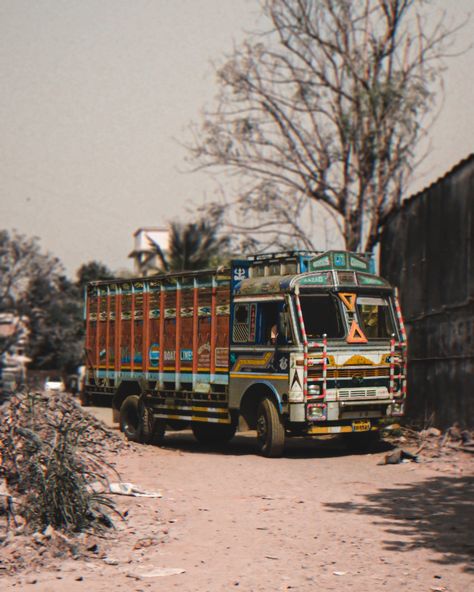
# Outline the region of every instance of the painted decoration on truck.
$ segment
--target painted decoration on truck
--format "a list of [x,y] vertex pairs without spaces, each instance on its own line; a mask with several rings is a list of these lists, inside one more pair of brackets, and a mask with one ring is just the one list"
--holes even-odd
[[126,365],[130,364],[131,358],[130,354],[130,350],[128,344],[124,344],[122,340],[121,353],[121,363],[122,365]]
[[192,349],[181,349],[180,354],[180,360],[183,361],[192,361],[193,359],[193,353]]
[[358,280],[360,285],[385,285],[387,284],[382,278],[374,276],[359,273],[357,274]]
[[174,362],[175,360],[175,350],[165,350],[164,353],[164,362]]
[[369,263],[353,255],[350,255],[349,259],[350,265],[352,268],[364,271],[369,271]]
[[216,367],[223,368],[227,368],[228,366],[228,361],[229,351],[228,347],[217,347],[215,350],[215,363]]
[[200,343],[198,350],[198,363],[199,369],[208,369],[210,365],[210,342],[208,341]]
[[330,260],[328,256],[323,256],[325,257],[318,257],[316,258],[311,261],[309,266],[310,270],[316,270],[322,268],[330,267]]
[[236,260],[233,262],[232,275],[232,281],[231,279],[232,287],[232,291],[235,292],[239,289],[240,283],[244,280],[249,277],[249,267],[250,263],[246,260]]
[[333,256],[334,264],[335,267],[346,267],[346,254],[344,253],[340,253],[336,252]]
[[241,281],[246,278],[248,273],[247,269],[246,269],[242,267],[238,267],[234,269],[233,274],[233,280],[237,281]]
[[244,370],[264,369],[268,368],[273,357],[274,352],[266,352],[262,355],[256,354],[244,354],[238,357],[234,366],[232,369],[233,372],[240,372]]
[[160,353],[160,348],[158,343],[154,343],[150,346],[149,351],[149,358],[150,366],[154,367],[158,367],[159,365]]
[[320,272],[302,278],[298,283],[303,286],[307,285],[311,286],[312,285],[328,285],[326,284],[332,285],[333,282],[331,272]]
[[107,346],[108,350],[108,356],[107,363],[108,361],[108,366],[113,368],[115,363],[115,314],[114,317],[110,316],[109,323],[108,342]]

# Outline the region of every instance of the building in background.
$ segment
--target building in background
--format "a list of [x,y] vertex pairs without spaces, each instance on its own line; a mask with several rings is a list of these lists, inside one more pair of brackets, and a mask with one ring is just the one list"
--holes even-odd
[[19,317],[12,313],[0,313],[0,395],[6,393],[13,392],[19,387],[25,384],[27,365],[31,360],[25,354],[29,333],[26,319]]
[[146,276],[154,274],[161,270],[161,261],[158,254],[159,251],[166,253],[168,249],[169,239],[169,227],[141,227],[134,234],[134,249],[128,256],[134,260],[134,270],[137,276]]
[[401,302],[408,333],[408,411],[411,417],[445,427],[457,422],[466,427],[474,426],[474,153],[427,188],[404,202],[400,208],[389,217],[383,232],[381,244],[381,274],[400,289]]

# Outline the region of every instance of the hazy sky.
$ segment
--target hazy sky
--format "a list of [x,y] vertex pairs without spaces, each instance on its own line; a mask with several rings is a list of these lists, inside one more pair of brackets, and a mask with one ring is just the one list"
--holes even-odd
[[[0,0],[0,228],[17,229],[24,234],[40,236],[42,246],[60,258],[71,275],[81,263],[95,258],[114,268],[130,266],[127,255],[133,248],[132,233],[140,226],[162,224],[178,216],[186,217],[186,206],[192,201],[199,203],[212,194],[212,186],[202,174],[183,174],[185,151],[174,138],[184,140],[187,124],[198,119],[204,105],[210,105],[216,89],[211,61],[218,61],[257,24],[259,12],[257,0]],[[450,61],[445,79],[446,95],[443,110],[431,133],[432,149],[412,190],[418,190],[441,175],[474,150],[474,116],[473,51]],[[465,22],[467,13],[474,9],[474,0],[437,1],[432,4],[445,7],[451,16]],[[466,46],[474,39],[474,21],[470,22],[459,35],[460,44]]]

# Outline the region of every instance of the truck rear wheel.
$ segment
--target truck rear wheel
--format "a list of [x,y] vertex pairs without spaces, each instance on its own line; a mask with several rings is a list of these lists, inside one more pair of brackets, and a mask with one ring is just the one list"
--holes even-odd
[[154,443],[158,444],[162,442],[165,434],[165,420],[155,419],[151,411],[143,405],[138,395],[129,395],[123,402],[120,408],[120,428],[128,440],[136,442],[149,444]]
[[285,432],[281,417],[273,401],[265,397],[259,406],[257,414],[257,440],[259,452],[264,456],[269,457],[280,457],[283,452],[285,441]]
[[151,410],[141,404],[139,404],[141,427],[141,431],[140,442],[147,444],[162,444],[165,435],[166,425],[166,420],[159,418],[154,418]]
[[123,402],[120,408],[120,428],[128,440],[136,442],[141,442],[141,426],[139,410],[139,395],[129,395]]
[[201,444],[221,444],[226,443],[232,439],[236,431],[236,427],[233,423],[229,424],[215,424],[202,422],[204,423],[196,423],[192,425],[192,430],[195,437]]

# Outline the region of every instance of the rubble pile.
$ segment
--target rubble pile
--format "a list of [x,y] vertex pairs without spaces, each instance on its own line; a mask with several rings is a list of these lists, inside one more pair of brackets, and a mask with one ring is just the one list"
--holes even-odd
[[114,504],[105,492],[111,479],[116,480],[117,476],[111,464],[103,459],[103,452],[117,453],[129,445],[117,434],[110,431],[99,421],[87,413],[67,394],[28,393],[15,395],[0,407],[0,545],[5,546],[0,563],[0,572],[20,570],[24,564],[42,560],[43,556],[74,556],[88,551],[89,537],[113,525],[111,516],[116,512]]
[[[390,425],[385,428],[383,434],[384,440],[391,444],[395,447],[395,451],[386,456],[384,464],[395,464],[404,460],[416,460],[422,457],[425,462],[440,459],[445,459],[459,453],[474,454],[474,433],[466,429],[461,429],[457,423],[443,432],[437,428],[433,427],[422,429],[416,429],[406,426]],[[406,452],[405,448],[410,448],[411,453]]]

